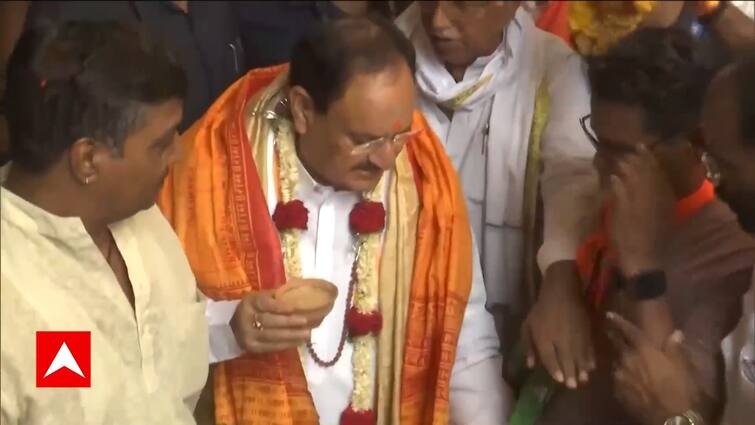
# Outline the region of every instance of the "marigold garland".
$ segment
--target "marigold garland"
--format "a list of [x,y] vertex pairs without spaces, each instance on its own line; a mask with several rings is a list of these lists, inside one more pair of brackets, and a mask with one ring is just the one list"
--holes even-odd
[[636,29],[640,22],[653,10],[656,2],[651,0],[635,1],[569,1],[569,23],[576,49],[583,55],[602,54],[618,40]]

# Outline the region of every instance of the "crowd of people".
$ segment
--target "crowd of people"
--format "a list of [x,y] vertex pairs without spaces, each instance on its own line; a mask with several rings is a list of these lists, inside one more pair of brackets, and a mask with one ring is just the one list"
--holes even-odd
[[[129,2],[39,2],[3,3],[1,44],[3,72],[2,113],[7,129],[1,192],[0,424],[394,425],[751,425],[755,419],[755,51],[753,8],[726,1]],[[43,365],[39,332],[88,331],[87,367],[79,369],[76,349]],[[79,388],[45,388],[44,380],[53,375],[87,377]]]

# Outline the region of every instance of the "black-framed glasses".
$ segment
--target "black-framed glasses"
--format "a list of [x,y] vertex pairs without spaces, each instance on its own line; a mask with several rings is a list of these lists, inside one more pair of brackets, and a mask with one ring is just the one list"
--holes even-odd
[[584,132],[590,141],[597,150],[600,144],[599,140],[592,129],[590,122],[591,114],[587,114],[579,119],[580,124]]
[[[588,114],[579,119],[580,124],[584,132],[596,150],[618,156],[630,154],[636,152],[635,147],[633,146],[611,143],[601,143],[600,140],[594,131],[591,125],[591,114]],[[651,143],[646,143],[645,147],[651,151],[657,147],[660,140],[656,140]]]

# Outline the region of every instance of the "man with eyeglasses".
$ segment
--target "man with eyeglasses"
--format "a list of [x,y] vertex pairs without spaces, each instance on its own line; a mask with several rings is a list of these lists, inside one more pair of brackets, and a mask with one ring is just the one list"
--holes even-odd
[[[211,329],[231,320],[232,334],[210,340],[211,346],[228,348],[214,374],[216,422],[240,425],[474,424],[502,425],[509,396],[500,377],[499,345],[492,317],[485,309],[485,291],[459,181],[443,147],[415,108],[414,52],[410,43],[389,21],[348,17],[319,25],[297,43],[289,66],[253,70],[235,84],[210,108],[210,112],[182,137],[185,157],[174,166],[158,202],[182,241],[202,292],[228,309],[210,314]],[[318,287],[331,287],[329,304],[301,278],[326,280]],[[294,301],[282,294],[300,292]]]
[[[755,233],[755,167],[755,130],[753,116],[755,109],[755,56],[748,56],[724,68],[709,87],[702,114],[702,130],[709,168],[719,181],[716,193],[729,204],[737,215],[743,228],[751,233]],[[635,324],[615,315],[612,322],[628,342],[622,351],[622,366],[616,372],[616,387],[624,404],[633,411],[644,412],[655,418],[669,418],[665,424],[699,425],[719,422],[696,415],[699,403],[695,398],[698,384],[685,366],[686,360],[684,353],[674,347],[672,342],[660,346],[654,343]],[[725,340],[722,347],[727,368],[726,380],[727,402],[722,425],[749,425],[755,417],[755,328],[754,300],[755,275],[753,275],[753,286],[743,300],[743,313],[739,325]],[[640,228],[652,219],[652,213],[637,214],[635,222]],[[633,255],[647,255],[653,248],[647,244],[640,244],[633,251]],[[643,196],[640,191],[633,191],[632,195]],[[647,425],[661,422],[647,421]],[[755,54],[751,47],[750,55]]]
[[[576,255],[583,286],[572,288],[573,296],[562,299],[563,307],[584,312],[589,317],[596,368],[578,390],[555,392],[536,424],[661,424],[668,419],[692,421],[671,423],[693,424],[700,418],[716,418],[726,397],[720,384],[724,374],[720,343],[734,328],[740,315],[741,297],[750,285],[755,260],[755,242],[739,228],[735,214],[714,195],[714,187],[701,164],[698,127],[703,96],[709,72],[700,64],[696,42],[686,33],[671,29],[641,29],[622,40],[604,55],[588,60],[588,78],[591,86],[592,116],[581,120],[596,148],[595,165],[599,173],[604,199],[601,222],[580,247]],[[615,391],[626,381],[623,372],[613,377],[611,370],[629,361],[620,355],[633,340],[616,334],[616,326],[604,327],[606,315],[611,323],[617,323],[617,313],[632,321],[654,347],[663,347],[675,356],[683,350],[690,363],[689,377],[697,386],[667,385],[660,390],[667,394],[665,409],[639,409],[622,402],[624,393]],[[668,384],[665,377],[687,364],[659,360],[653,379]],[[540,358],[560,354],[537,351]],[[692,407],[681,407],[684,400],[693,400]]]

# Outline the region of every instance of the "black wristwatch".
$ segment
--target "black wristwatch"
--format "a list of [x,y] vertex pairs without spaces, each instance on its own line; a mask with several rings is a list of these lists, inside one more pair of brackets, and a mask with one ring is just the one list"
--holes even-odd
[[657,298],[665,294],[667,287],[667,282],[665,272],[662,270],[654,270],[652,271],[644,272],[628,279],[627,283],[631,292],[637,300],[649,300]]

